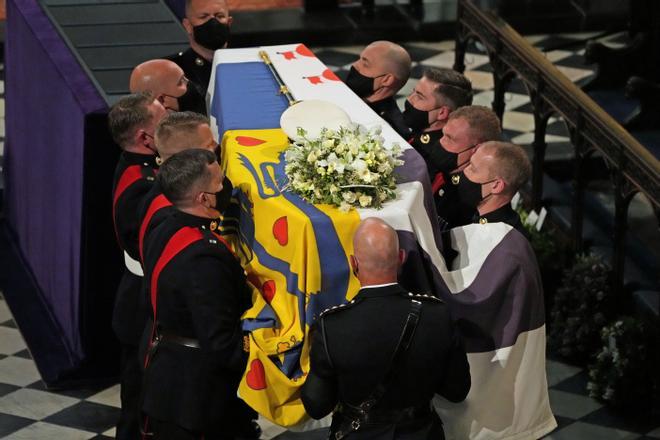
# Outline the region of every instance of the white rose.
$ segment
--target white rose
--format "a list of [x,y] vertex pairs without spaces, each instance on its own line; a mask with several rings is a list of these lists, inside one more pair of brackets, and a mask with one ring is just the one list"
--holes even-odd
[[322,142],[322,148],[327,149],[332,149],[334,146],[334,140],[332,139],[327,139]]
[[341,202],[340,207],[339,205],[339,210],[343,212],[349,212],[351,208],[351,204],[350,204],[346,202]]
[[342,194],[342,198],[347,202],[349,203],[353,203],[355,202],[357,198],[355,193],[351,191],[347,191]]
[[372,197],[367,195],[362,195],[361,197],[360,195],[359,202],[360,206],[365,207],[369,206],[370,205],[372,201]]

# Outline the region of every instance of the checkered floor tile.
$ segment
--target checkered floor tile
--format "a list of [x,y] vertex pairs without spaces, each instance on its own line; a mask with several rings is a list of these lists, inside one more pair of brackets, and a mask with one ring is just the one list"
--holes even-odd
[[[40,440],[45,439],[72,439],[114,438],[114,426],[119,413],[119,385],[104,389],[54,391],[46,390],[4,300],[0,296],[0,438]],[[588,396],[586,390],[587,377],[585,370],[548,358],[547,370],[550,398],[559,426],[547,439],[558,440],[660,439],[660,423],[622,417]],[[569,34],[549,36],[541,35],[527,37],[529,41],[545,51],[546,57],[574,82],[581,82],[594,74],[582,57],[584,41],[595,34]],[[519,144],[527,147],[533,140],[533,120],[529,98],[521,81],[513,79],[506,95],[505,136]],[[400,105],[420,77],[425,66],[453,67],[453,41],[431,43],[423,42],[405,44],[414,62],[412,78],[397,97]],[[474,104],[490,106],[493,98],[491,70],[487,56],[478,44],[472,44],[465,59],[466,74],[473,82],[476,91]],[[315,53],[343,79],[352,64],[363,46],[317,47]],[[572,149],[567,148],[568,134],[561,120],[551,118],[547,131],[548,159],[572,154]],[[262,419],[263,438],[298,438],[311,439],[310,435],[292,434]],[[0,81],[0,159],[4,140],[4,81]],[[608,44],[620,47],[625,43],[627,36],[620,34],[604,38]]]

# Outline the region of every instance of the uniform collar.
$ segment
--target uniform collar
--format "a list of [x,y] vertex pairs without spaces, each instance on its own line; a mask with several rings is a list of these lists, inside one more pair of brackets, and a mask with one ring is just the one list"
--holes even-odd
[[207,218],[198,216],[181,211],[177,209],[173,215],[182,225],[187,226],[200,228],[215,232],[219,228],[220,222],[218,218],[212,219]]
[[128,163],[133,164],[139,164],[153,168],[158,168],[156,160],[157,156],[154,154],[145,154],[123,151],[122,155],[124,160]]
[[361,289],[358,293],[356,298],[369,298],[389,296],[400,294],[404,291],[402,287],[397,283],[382,286],[374,287],[370,287],[368,286]]
[[475,216],[475,223],[485,224],[489,223],[502,222],[512,225],[518,220],[519,222],[519,217],[517,213],[513,210],[510,204],[505,204],[499,208],[483,215],[479,215],[478,212]]
[[394,98],[391,96],[381,100],[373,102],[368,102],[369,106],[377,113],[381,116],[381,112],[385,112],[392,108],[392,104],[396,105]]
[[210,64],[206,59],[191,48],[190,47],[187,51],[189,54],[195,65],[196,66],[201,67],[206,65],[210,65]]
[[416,143],[416,144],[425,146],[426,145],[434,144],[439,141],[443,134],[442,128],[438,130],[433,130],[433,131],[417,133],[413,134],[412,143]]

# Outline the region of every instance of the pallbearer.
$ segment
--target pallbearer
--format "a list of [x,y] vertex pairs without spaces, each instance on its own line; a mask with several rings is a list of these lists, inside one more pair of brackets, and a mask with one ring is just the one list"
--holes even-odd
[[367,46],[360,54],[359,58],[351,67],[346,83],[350,89],[360,97],[400,135],[406,139],[410,136],[410,130],[404,122],[402,114],[394,98],[397,92],[405,85],[409,78],[411,67],[411,58],[407,51],[399,45],[388,41],[376,41]]
[[141,300],[142,268],[139,262],[138,241],[139,221],[137,211],[142,200],[154,184],[156,167],[156,150],[154,142],[155,127],[166,112],[160,102],[147,94],[135,94],[121,98],[111,109],[108,116],[110,130],[113,138],[123,151],[116,169],[113,190],[113,217],[118,243],[124,254],[126,267],[118,288],[113,312],[112,327],[122,346],[121,375],[121,400],[122,410],[116,433],[118,439],[135,439],[139,434],[139,395],[141,379],[141,372],[138,360],[137,349],[146,318],[145,304]]
[[349,303],[323,312],[312,330],[310,371],[302,390],[302,400],[306,410],[313,418],[321,418],[334,410],[330,439],[399,439],[434,440],[444,439],[442,423],[429,407],[435,392],[454,402],[463,401],[470,388],[470,373],[465,352],[446,305],[438,298],[406,292],[397,282],[397,273],[405,254],[399,248],[397,232],[380,219],[368,218],[361,223],[354,236],[354,254],[351,258],[351,265],[362,286],[354,300]]
[[226,0],[185,0],[185,18],[181,21],[189,37],[190,46],[188,50],[167,57],[181,67],[201,96],[205,97],[210,79],[213,58],[215,50],[227,47],[230,37],[230,29],[233,19],[230,15]]
[[213,152],[201,149],[191,149],[176,154],[164,162],[157,177],[164,194],[173,204],[175,211],[154,230],[146,242],[144,251],[145,273],[155,323],[152,330],[152,344],[145,372],[143,409],[148,418],[145,430],[153,434],[154,439],[216,439],[259,438],[259,432],[253,429],[250,410],[237,396],[237,388],[247,360],[240,320],[242,313],[251,306],[251,295],[246,283],[245,273],[226,243],[216,232],[219,220],[218,201],[224,175]]

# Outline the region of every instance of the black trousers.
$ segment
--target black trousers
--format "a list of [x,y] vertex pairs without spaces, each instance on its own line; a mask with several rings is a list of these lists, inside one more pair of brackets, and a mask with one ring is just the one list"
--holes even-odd
[[168,421],[159,420],[152,417],[147,417],[147,431],[153,433],[153,437],[146,437],[150,440],[231,440],[258,439],[259,433],[255,431],[257,415],[258,414],[241,400],[237,399],[238,401],[236,406],[230,417],[232,425],[224,428],[216,427],[221,432],[201,432],[188,430],[172,422]]
[[142,381],[142,372],[138,356],[138,350],[137,346],[122,344],[121,359],[120,395],[121,403],[121,408],[120,417],[116,427],[116,440],[134,440],[140,438],[140,425],[141,421],[140,408],[140,396]]
[[148,423],[153,434],[152,440],[233,440],[235,439],[234,435],[228,435],[220,433],[201,433],[187,430],[173,423],[150,418]]

